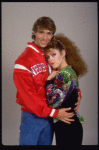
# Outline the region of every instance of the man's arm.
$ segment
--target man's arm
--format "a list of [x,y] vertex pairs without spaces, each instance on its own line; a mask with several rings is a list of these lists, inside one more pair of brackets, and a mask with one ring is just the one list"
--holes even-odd
[[[14,69],[13,79],[18,92],[18,98],[20,99],[21,103],[21,107],[22,106],[29,110],[30,112],[35,114],[40,117],[46,117],[50,116],[54,118],[56,118],[59,111],[60,110],[54,110],[53,108],[49,107],[48,106],[46,102],[46,97],[42,97],[38,95],[37,90],[33,81],[33,79],[31,75],[28,71],[20,69]],[[44,92],[42,88],[41,90]],[[18,103],[19,105],[20,103],[20,102]]]
[[36,91],[34,84],[33,86],[33,81],[30,74],[29,75],[28,71],[18,70],[16,69],[14,70],[13,79],[18,92],[21,99],[21,103],[20,105],[27,108],[33,113],[40,117],[46,117],[50,116],[51,117],[56,118],[67,123],[67,119],[68,121],[69,119],[72,115],[72,113],[65,112],[70,109],[63,109],[65,108],[58,110],[54,109],[50,107],[49,108],[45,101],[44,99],[43,99],[39,96],[38,95]]

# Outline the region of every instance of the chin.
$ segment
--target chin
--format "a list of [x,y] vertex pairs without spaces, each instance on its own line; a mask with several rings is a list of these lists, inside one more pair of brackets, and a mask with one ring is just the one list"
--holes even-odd
[[40,43],[40,47],[44,47],[43,48],[47,46],[48,42],[47,44],[44,44]]
[[58,67],[56,67],[52,66],[53,69],[58,69]]
[[41,48],[44,48],[48,45],[40,45]]

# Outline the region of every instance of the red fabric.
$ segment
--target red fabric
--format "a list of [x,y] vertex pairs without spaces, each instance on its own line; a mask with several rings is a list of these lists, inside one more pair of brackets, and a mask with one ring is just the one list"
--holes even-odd
[[80,96],[81,97],[82,97],[81,92],[80,88],[79,90],[78,88],[78,92]]

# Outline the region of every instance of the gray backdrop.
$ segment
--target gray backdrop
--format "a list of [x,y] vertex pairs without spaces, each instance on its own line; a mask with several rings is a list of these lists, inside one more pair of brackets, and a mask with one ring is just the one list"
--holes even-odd
[[[7,145],[18,145],[19,135],[19,130],[21,115],[21,110],[19,105],[15,103],[16,97],[16,89],[13,80],[13,73],[14,63],[18,56],[23,52],[27,45],[27,42],[31,42],[32,27],[34,23],[39,17],[46,16],[51,17],[54,21],[57,27],[57,33],[61,32],[65,34],[69,38],[78,46],[81,51],[82,56],[86,62],[88,66],[88,73],[83,77],[79,79],[81,92],[82,92],[82,97],[81,104],[79,110],[80,114],[84,115],[85,121],[83,125],[84,132],[83,139],[83,145],[98,145],[98,107],[97,109],[98,101],[98,82],[97,84],[98,78],[98,66],[97,62],[98,52],[98,37],[97,28],[98,24],[97,9],[97,3],[95,2],[36,2],[2,2],[2,144]],[[55,145],[55,136],[52,144]]]

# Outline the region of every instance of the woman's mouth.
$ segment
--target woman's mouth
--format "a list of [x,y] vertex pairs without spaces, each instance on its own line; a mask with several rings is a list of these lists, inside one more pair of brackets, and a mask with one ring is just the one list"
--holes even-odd
[[53,64],[55,63],[51,63],[51,66],[55,65]]

